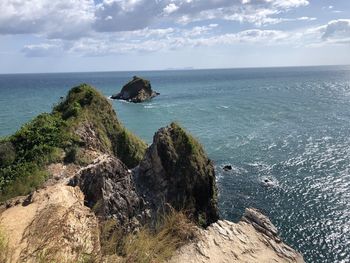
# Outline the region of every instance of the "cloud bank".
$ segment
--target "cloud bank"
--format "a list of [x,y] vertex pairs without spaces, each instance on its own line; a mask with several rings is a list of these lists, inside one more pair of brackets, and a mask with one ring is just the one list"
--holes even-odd
[[[307,0],[101,0],[1,0],[0,5],[0,35],[16,35],[21,34],[32,35],[42,39],[42,43],[26,44],[21,51],[28,56],[46,56],[64,54],[74,54],[86,56],[104,56],[110,54],[118,54],[132,52],[153,52],[163,50],[174,50],[182,48],[204,46],[235,45],[313,45],[350,44],[350,19],[336,19],[323,24],[315,24],[305,27],[305,23],[317,22],[317,17],[296,16],[294,11],[299,8],[307,8],[311,3]],[[300,29],[276,29],[272,27],[283,23],[304,23]],[[234,22],[239,26],[234,29],[230,29]]]

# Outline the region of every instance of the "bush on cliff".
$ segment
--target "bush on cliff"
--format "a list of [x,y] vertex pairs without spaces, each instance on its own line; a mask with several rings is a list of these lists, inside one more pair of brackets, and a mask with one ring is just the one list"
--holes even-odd
[[8,138],[4,142],[0,143],[0,159],[5,160],[0,167],[0,201],[19,195],[23,195],[28,193],[36,188],[44,182],[49,174],[42,168],[47,164],[61,160],[65,144],[69,141],[69,137],[65,129],[65,124],[60,117],[54,114],[48,114],[44,113],[34,119],[20,128],[16,133]]
[[118,121],[117,116],[112,106],[102,94],[87,84],[82,84],[82,85],[72,88],[68,94],[66,100],[61,103],[54,108],[54,112],[60,113],[63,119],[67,121],[72,130],[76,129],[81,123],[88,122],[93,126],[100,142],[102,150],[114,154],[130,168],[136,166],[142,158],[147,146],[144,142],[130,132]]

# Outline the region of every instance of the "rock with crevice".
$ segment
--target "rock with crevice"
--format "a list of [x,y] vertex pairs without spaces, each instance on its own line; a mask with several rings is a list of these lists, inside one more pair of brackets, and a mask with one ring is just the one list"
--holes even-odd
[[118,159],[109,155],[101,155],[95,162],[83,168],[70,180],[69,185],[74,186],[78,186],[84,194],[85,198],[85,204],[93,210],[102,220],[111,219],[111,218],[115,219],[117,224],[127,232],[129,232],[140,225],[140,221],[142,221],[142,207],[143,203],[136,192],[132,175],[130,170]]

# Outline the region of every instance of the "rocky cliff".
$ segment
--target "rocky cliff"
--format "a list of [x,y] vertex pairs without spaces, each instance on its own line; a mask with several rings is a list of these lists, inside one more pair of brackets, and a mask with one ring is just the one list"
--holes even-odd
[[[0,207],[0,256],[0,262],[203,262],[302,262],[302,256],[281,241],[276,229],[268,219],[256,210],[248,209],[239,224],[219,220],[217,205],[217,191],[213,164],[198,141],[176,123],[160,129],[154,136],[153,142],[145,152],[146,145],[122,126],[109,102],[93,88],[85,84],[71,89],[64,101],[55,107],[52,113],[39,118],[26,125],[13,136],[0,142],[0,174],[3,178],[0,190],[2,199],[7,199]],[[42,181],[31,182],[43,173],[47,174]],[[32,187],[21,189],[20,181]]]
[[168,127],[162,128],[154,135],[153,144],[148,148],[144,157],[135,173],[139,191],[149,203],[154,211],[159,210],[165,202],[177,209],[182,209],[188,211],[189,215],[194,221],[203,226],[206,226],[214,222],[218,219],[217,201],[217,191],[215,179],[215,174],[213,165],[206,155],[201,145],[195,139],[176,123],[171,123]]

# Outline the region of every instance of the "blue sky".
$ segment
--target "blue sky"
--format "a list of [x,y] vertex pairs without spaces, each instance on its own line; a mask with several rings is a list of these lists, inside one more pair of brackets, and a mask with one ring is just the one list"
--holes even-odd
[[173,68],[216,68],[318,65],[350,64],[350,0],[97,0],[0,0],[0,73],[33,72],[110,71],[125,70],[153,70]]

